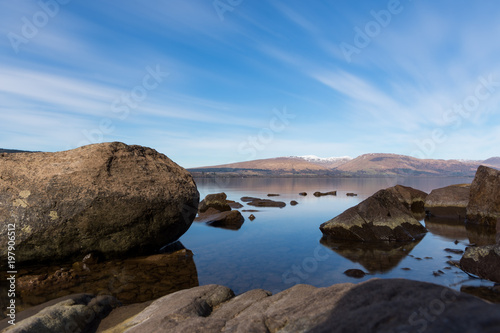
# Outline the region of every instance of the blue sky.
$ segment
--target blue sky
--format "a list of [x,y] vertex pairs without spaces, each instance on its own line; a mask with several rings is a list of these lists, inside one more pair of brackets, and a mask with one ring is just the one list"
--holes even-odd
[[48,151],[60,151],[95,142],[116,141],[153,147],[186,168],[289,155],[352,156],[373,152],[395,153],[425,158],[483,159],[500,155],[500,41],[500,3],[490,0],[474,3],[470,1],[391,0],[387,1],[261,1],[239,0],[90,1],[70,0],[12,1],[0,0],[0,147]]

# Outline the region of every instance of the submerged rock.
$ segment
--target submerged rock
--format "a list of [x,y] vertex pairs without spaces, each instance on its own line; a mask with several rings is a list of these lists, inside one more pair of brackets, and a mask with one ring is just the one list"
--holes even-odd
[[355,278],[362,278],[367,274],[361,270],[357,269],[349,269],[343,272],[347,276]]
[[460,261],[462,269],[481,278],[500,283],[500,243],[495,245],[490,245],[474,247],[468,247]]
[[248,205],[259,207],[275,207],[282,208],[286,206],[286,204],[285,202],[269,200],[270,199],[263,199],[255,198],[255,199],[249,202],[248,201]]
[[470,193],[470,184],[460,184],[458,185],[454,185],[432,190],[425,200],[425,210],[432,216],[465,219],[467,205],[468,205]]
[[324,223],[320,226],[320,230],[327,236],[332,239],[362,241],[412,241],[421,237],[425,234],[426,230],[413,216],[410,212],[394,193],[389,190],[380,190],[372,196],[363,201],[358,205],[347,210],[331,220]]
[[[178,239],[190,226],[196,214],[199,198],[199,194],[191,175],[164,155],[150,148],[115,142],[89,145],[72,150],[54,153],[36,153],[0,154],[0,234],[6,234],[8,227],[16,224],[16,263],[52,261],[79,256],[92,252],[97,252],[109,257],[130,253],[139,254],[158,250],[163,246]],[[7,237],[0,237],[0,267],[7,262]]]
[[500,219],[500,171],[484,166],[480,166],[477,171],[470,188],[470,199],[466,209],[467,219],[468,223],[481,224],[496,226]]
[[316,197],[326,196],[330,195],[335,196],[337,195],[337,191],[323,192],[321,192],[318,191],[313,193],[313,195]]
[[300,284],[274,295],[267,291],[259,289],[252,290],[235,297],[233,292],[228,288],[216,285],[208,285],[178,292],[159,299],[147,307],[143,311],[111,329],[112,332],[156,332],[160,326],[164,332],[197,332],[202,328],[203,332],[395,332],[412,332],[422,330],[432,333],[452,331],[471,332],[498,332],[500,328],[500,307],[481,300],[475,297],[438,285],[401,279],[373,279],[359,284],[345,283],[323,288]]

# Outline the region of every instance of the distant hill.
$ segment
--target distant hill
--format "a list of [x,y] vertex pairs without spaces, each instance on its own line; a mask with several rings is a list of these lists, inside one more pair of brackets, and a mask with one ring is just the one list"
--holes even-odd
[[316,176],[339,177],[384,177],[407,176],[462,176],[473,177],[479,165],[483,164],[500,169],[500,157],[495,157],[484,161],[421,159],[403,155],[378,153],[374,154],[365,154],[355,158],[345,157],[320,158],[312,155],[304,156],[281,157],[268,159],[264,159],[221,165],[188,169],[194,176],[224,176],[229,177],[236,176],[240,177],[265,176],[272,176],[285,177],[296,176],[311,177]]
[[20,153],[31,152],[29,151],[18,150],[10,149],[6,149],[0,148],[0,153]]

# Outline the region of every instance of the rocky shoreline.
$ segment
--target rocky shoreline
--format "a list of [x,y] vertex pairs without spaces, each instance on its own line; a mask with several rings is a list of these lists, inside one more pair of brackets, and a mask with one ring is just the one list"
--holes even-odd
[[[8,324],[8,317],[0,321],[0,328],[8,332],[198,332],[289,332],[304,331],[407,332],[414,331],[439,332],[451,330],[493,332],[500,331],[500,306],[449,288],[429,283],[400,279],[372,279],[358,284],[346,283],[320,289],[309,285],[297,285],[274,295],[262,289],[251,290],[236,296],[230,288],[217,285],[199,286],[192,253],[178,243],[158,254],[163,246],[177,240],[190,226],[193,221],[224,229],[239,230],[245,221],[239,210],[244,205],[227,199],[226,193],[209,194],[198,205],[199,195],[191,175],[164,155],[148,148],[117,143],[108,143],[82,147],[68,152],[0,154],[0,216],[5,221],[0,227],[4,235],[9,225],[16,224],[16,247],[18,263],[73,263],[53,271],[33,272],[17,280],[18,291],[24,293],[26,311],[18,313],[15,327]],[[500,219],[500,172],[481,165],[472,184],[456,185],[427,193],[399,185],[380,191],[321,226],[322,244],[350,260],[363,263],[368,272],[393,268],[430,228],[445,228],[447,224],[438,219],[468,226],[495,229]],[[469,274],[500,283],[500,241],[499,237],[480,240],[468,247],[457,265]],[[286,202],[243,196],[240,200],[249,206],[283,208]],[[362,254],[378,252],[390,259],[385,267],[375,267]],[[87,285],[101,291],[97,294],[81,294],[73,287]],[[2,265],[7,262],[7,240],[2,238],[0,256]],[[424,226],[418,221],[426,214],[437,223]],[[337,195],[335,190],[312,196]],[[279,197],[279,192],[267,196]]]

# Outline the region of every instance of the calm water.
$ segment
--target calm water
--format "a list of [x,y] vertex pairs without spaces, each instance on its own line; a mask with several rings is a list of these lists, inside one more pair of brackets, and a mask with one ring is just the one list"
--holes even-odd
[[[238,231],[211,227],[203,223],[194,223],[190,229],[181,239],[185,247],[193,252],[200,285],[215,283],[229,286],[238,294],[257,287],[275,292],[283,290],[301,282],[319,287],[344,282],[360,282],[374,277],[385,278],[404,278],[421,280],[449,286],[459,290],[462,285],[480,286],[492,286],[490,282],[473,279],[459,269],[446,264],[448,260],[459,260],[462,255],[445,252],[445,248],[464,250],[466,245],[480,238],[494,239],[494,235],[481,235],[472,230],[466,230],[463,224],[452,225],[434,221],[427,222],[430,231],[421,241],[408,244],[383,245],[321,244],[322,233],[319,229],[320,224],[332,218],[360,202],[380,189],[399,184],[413,187],[429,193],[432,189],[454,184],[471,182],[472,178],[337,179],[254,179],[196,179],[201,198],[210,193],[225,192],[230,200],[240,201],[241,196],[252,196],[267,198],[267,193],[277,193],[281,195],[272,199],[287,202],[286,208],[258,208],[258,212],[242,212],[245,222]],[[361,280],[347,277],[343,272],[353,267],[371,273]],[[312,192],[337,190],[337,196],[313,197]],[[347,192],[357,193],[358,197],[346,197]],[[296,206],[288,205],[292,199],[300,203]],[[243,203],[245,207],[239,210],[256,209]],[[256,218],[253,222],[247,218],[253,213]],[[439,276],[432,274],[439,270],[445,273]],[[298,196],[303,191],[308,193],[307,197]]]

